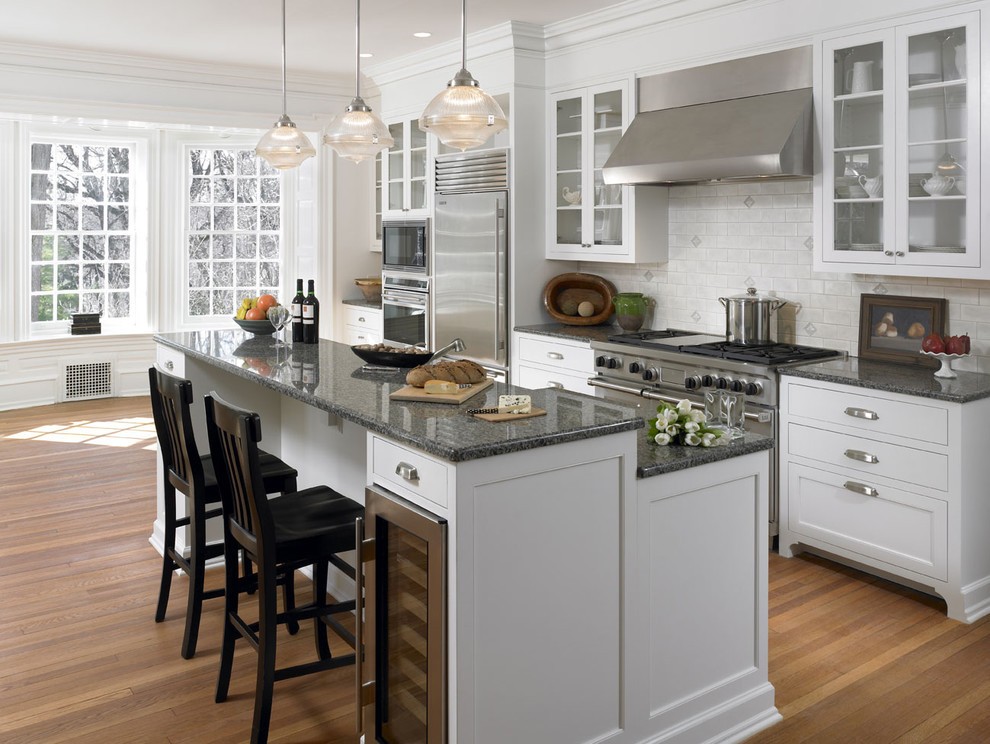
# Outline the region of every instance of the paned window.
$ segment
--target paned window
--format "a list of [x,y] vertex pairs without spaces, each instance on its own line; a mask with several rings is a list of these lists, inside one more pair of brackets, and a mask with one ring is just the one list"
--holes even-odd
[[32,142],[30,149],[30,228],[31,322],[68,321],[72,312],[101,312],[104,318],[130,319],[132,313],[135,240],[131,182],[133,148],[128,145],[114,146],[85,144],[61,139]]
[[188,149],[187,172],[188,191],[186,237],[188,265],[188,312],[190,317],[232,316],[243,297],[253,297],[263,293],[278,294],[282,254],[281,241],[281,185],[278,171],[256,156],[252,149]]

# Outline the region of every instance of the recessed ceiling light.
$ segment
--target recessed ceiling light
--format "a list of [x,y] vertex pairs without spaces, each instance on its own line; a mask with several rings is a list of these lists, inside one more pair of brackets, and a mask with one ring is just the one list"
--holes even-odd
[[361,58],[372,58],[373,54],[371,53],[363,52],[359,54]]
[[413,36],[417,38],[427,38],[431,37],[432,34],[429,32],[414,32]]

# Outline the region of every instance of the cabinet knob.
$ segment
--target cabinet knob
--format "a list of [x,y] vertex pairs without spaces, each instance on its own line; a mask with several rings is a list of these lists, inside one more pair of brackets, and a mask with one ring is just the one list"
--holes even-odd
[[843,484],[844,488],[853,492],[870,497],[879,497],[879,492],[874,488],[864,484],[852,481],[847,481]]
[[895,251],[895,256],[902,257],[906,254],[905,253],[904,251]]
[[893,256],[894,254],[895,253],[891,250],[885,250],[884,253],[885,256]]
[[365,317],[361,316],[360,315],[358,319],[360,323],[365,323],[366,321]]

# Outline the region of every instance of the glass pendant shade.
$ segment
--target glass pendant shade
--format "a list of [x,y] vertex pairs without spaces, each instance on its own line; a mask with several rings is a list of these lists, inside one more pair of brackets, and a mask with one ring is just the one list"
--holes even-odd
[[357,163],[374,156],[379,152],[394,145],[394,139],[389,132],[388,128],[364,101],[360,94],[360,0],[356,0],[355,51],[355,95],[350,104],[343,113],[333,119],[322,141],[333,148],[339,156]]
[[357,163],[374,156],[379,152],[394,145],[394,139],[389,132],[388,128],[361,98],[356,97],[343,113],[334,118],[323,138],[323,142],[333,148],[339,156]]
[[255,153],[276,169],[282,170],[298,167],[302,162],[316,154],[316,150],[306,135],[297,128],[287,115],[283,115],[275,124],[273,128],[269,130],[262,136],[255,149]]
[[461,1],[461,68],[443,91],[433,98],[419,118],[419,129],[425,132],[431,132],[438,137],[442,144],[462,150],[482,145],[494,134],[506,128],[508,124],[503,111],[494,98],[482,90],[466,68],[466,0]]
[[433,132],[444,145],[463,150],[483,144],[494,134],[505,129],[508,123],[500,105],[476,83],[466,70],[462,70],[427,106],[419,120],[419,128],[424,131]]
[[315,155],[316,151],[309,139],[303,132],[299,131],[286,112],[286,29],[285,0],[282,0],[281,6],[282,16],[282,81],[282,115],[269,131],[262,136],[255,149],[256,154],[278,170],[284,170],[297,167],[308,158]]

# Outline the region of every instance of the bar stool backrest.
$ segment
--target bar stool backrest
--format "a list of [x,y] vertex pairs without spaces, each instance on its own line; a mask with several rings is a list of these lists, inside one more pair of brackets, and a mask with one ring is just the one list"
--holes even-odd
[[191,496],[197,487],[202,489],[204,481],[203,464],[198,452],[192,425],[191,408],[193,393],[191,382],[167,373],[153,366],[149,370],[152,410],[162,456],[168,480],[177,490]]

